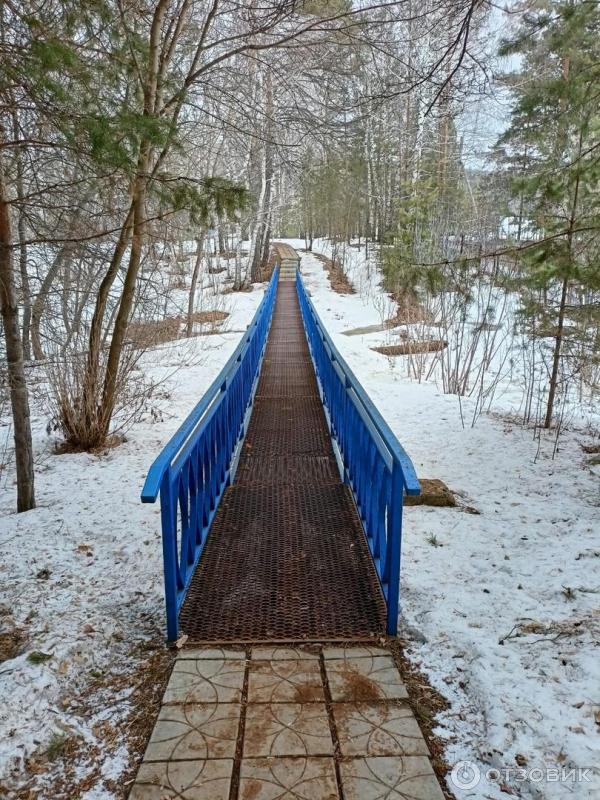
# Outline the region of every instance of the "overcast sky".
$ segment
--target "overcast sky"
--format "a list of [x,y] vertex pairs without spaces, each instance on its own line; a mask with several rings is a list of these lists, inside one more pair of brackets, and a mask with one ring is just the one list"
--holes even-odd
[[[488,152],[509,123],[512,104],[510,93],[493,80],[486,96],[476,100],[467,109],[458,123],[459,130],[464,136],[464,158],[468,167],[479,168],[483,166]],[[518,66],[518,57],[501,58],[496,55],[500,40],[517,27],[519,16],[515,13],[506,13],[501,7],[493,6],[486,27],[486,42],[487,56],[485,60],[492,76],[512,71]]]

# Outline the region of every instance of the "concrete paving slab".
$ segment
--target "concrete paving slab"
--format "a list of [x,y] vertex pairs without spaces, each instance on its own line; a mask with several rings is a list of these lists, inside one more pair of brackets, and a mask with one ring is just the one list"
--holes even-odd
[[204,703],[208,702],[229,703],[240,701],[246,665],[246,661],[222,659],[193,660],[176,661],[164,698],[164,704]]
[[408,800],[444,800],[444,796],[432,768],[428,758],[420,756],[408,756],[406,757],[379,757],[342,760],[340,770],[345,800]]
[[207,647],[205,648],[198,648],[182,649],[178,655],[178,660],[202,660],[207,659],[212,660],[216,659],[243,660],[246,658],[246,651],[237,649],[233,650],[216,647]]
[[315,652],[310,652],[301,648],[291,647],[273,646],[275,647],[258,647],[252,648],[251,655],[252,660],[265,660],[269,661],[292,660],[318,660],[319,655]]
[[181,800],[228,800],[229,796],[233,764],[231,759],[214,760],[172,761],[166,762],[142,763],[135,783],[129,796],[129,800],[170,800],[175,797]]
[[144,757],[144,761],[160,761],[215,758],[233,758],[235,754],[241,708],[239,704],[214,703],[182,706],[174,705],[163,706],[161,710]]
[[406,699],[408,695],[399,673],[391,656],[352,657],[348,656],[343,659],[330,659],[325,662],[327,675],[333,701],[338,702],[373,701],[388,699]]
[[325,698],[321,677],[319,663],[315,661],[296,659],[284,661],[251,661],[249,669],[249,688],[248,699],[249,703],[271,702],[323,702]]
[[333,659],[354,658],[359,658],[375,656],[388,656],[390,651],[382,647],[360,646],[350,646],[340,647],[327,647],[323,648],[323,656],[325,660]]
[[266,758],[264,759],[243,759],[241,765],[239,799],[246,800],[337,800],[338,794],[333,760],[329,758]]
[[333,755],[333,745],[325,703],[290,704],[286,703],[269,703],[263,704],[249,705],[247,709],[244,738],[244,757],[277,756],[300,756]]
[[429,751],[410,707],[394,703],[345,703],[333,705],[333,712],[342,756],[376,756],[429,755]]
[[[322,649],[283,644],[251,646],[249,659],[245,649],[209,646],[193,649],[177,657],[155,728],[129,800],[229,800],[233,780],[239,787],[235,800],[409,800],[444,800],[431,765],[428,750],[410,707],[402,701],[408,696],[390,651],[377,646],[329,646]],[[247,673],[247,692],[243,684]],[[333,705],[325,704],[329,695]]]

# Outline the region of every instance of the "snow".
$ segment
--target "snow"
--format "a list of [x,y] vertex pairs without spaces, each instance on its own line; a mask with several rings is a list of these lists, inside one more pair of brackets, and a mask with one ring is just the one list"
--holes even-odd
[[[447,740],[447,762],[470,761],[483,777],[471,790],[449,785],[459,798],[501,800],[508,790],[523,798],[589,800],[600,795],[598,771],[578,783],[519,779],[516,758],[526,769],[588,767],[600,763],[599,704],[600,493],[597,473],[579,446],[589,438],[582,429],[564,430],[554,459],[555,435],[535,437],[513,419],[520,387],[506,383],[490,410],[470,426],[473,399],[462,399],[463,425],[456,396],[444,395],[434,382],[408,380],[402,357],[392,361],[370,349],[391,340],[388,332],[346,336],[343,331],[382,323],[395,310],[380,288],[377,268],[365,261],[364,251],[348,250],[347,272],[358,292],[352,296],[333,293],[321,263],[305,253],[301,265],[309,291],[335,342],[411,456],[421,477],[441,478],[458,494],[462,509],[406,508],[402,576],[402,630],[410,657],[451,704],[439,718],[438,733]],[[159,384],[142,419],[128,432],[125,444],[98,454],[55,454],[41,404],[33,402],[38,509],[16,515],[12,472],[0,498],[0,631],[14,625],[26,633],[22,654],[0,664],[0,783],[9,793],[26,782],[25,759],[45,750],[56,733],[79,739],[95,756],[78,759],[77,776],[83,781],[99,765],[97,777],[80,796],[86,800],[113,800],[110,781],[120,781],[132,759],[125,732],[131,712],[134,677],[144,664],[144,647],[163,640],[164,622],[159,506],[142,506],[138,496],[149,465],[224,364],[260,302],[261,289],[226,297],[230,332],[164,344],[144,356],[142,369]],[[52,785],[61,767],[51,767],[34,779],[35,796],[43,800],[61,798]],[[201,308],[225,307],[207,286]],[[35,650],[53,656],[37,665],[26,658]],[[0,442],[9,438],[8,417],[0,418]],[[105,723],[118,733],[113,740],[98,733]],[[115,689],[102,692],[93,688],[100,678]],[[512,770],[486,779],[489,768]],[[329,253],[328,243],[318,242],[314,248]],[[476,507],[480,515],[466,513],[464,506]]]
[[[159,505],[142,505],[138,497],[150,464],[204,392],[237,345],[240,333],[249,324],[264,292],[260,285],[251,292],[203,299],[203,308],[213,308],[216,301],[231,314],[224,328],[234,331],[165,344],[144,354],[141,366],[146,376],[159,383],[142,419],[127,433],[126,443],[97,455],[78,453],[58,455],[54,452],[55,439],[46,433],[47,420],[39,403],[34,403],[32,411],[36,467],[37,508],[24,514],[15,514],[14,473],[8,472],[7,488],[0,497],[0,633],[15,626],[26,634],[22,654],[0,663],[0,788],[13,789],[26,782],[25,759],[44,750],[58,733],[99,749],[100,779],[86,794],[87,800],[111,799],[114,795],[103,787],[104,779],[118,779],[130,762],[125,729],[109,744],[95,732],[105,721],[118,730],[131,712],[132,677],[144,664],[144,645],[164,641],[164,610]],[[124,675],[127,679],[116,690],[93,695],[93,712],[86,706],[91,686],[108,675],[108,684]],[[60,770],[58,766],[38,778],[35,797],[56,800],[51,781]],[[40,664],[27,660],[34,650],[52,656]],[[0,440],[8,436],[8,417],[0,419]],[[92,766],[83,760],[77,772],[82,779]]]
[[[401,592],[401,624],[409,655],[452,706],[440,716],[438,733],[447,740],[447,763],[471,762],[482,777],[473,788],[461,790],[450,778],[449,787],[459,798],[503,798],[509,791],[522,798],[591,798],[600,796],[600,730],[597,722],[600,705],[600,612],[600,493],[597,468],[590,466],[580,445],[590,440],[584,430],[563,431],[554,459],[555,434],[541,435],[539,442],[509,414],[518,389],[504,392],[490,412],[481,416],[474,427],[463,426],[456,396],[442,394],[434,382],[414,382],[405,377],[400,357],[393,362],[370,349],[383,340],[381,333],[347,336],[341,332],[381,322],[384,302],[375,268],[367,271],[363,252],[353,249],[347,272],[358,291],[354,296],[333,293],[321,263],[310,254],[303,254],[301,269],[311,297],[334,342],[412,458],[420,477],[441,479],[456,492],[462,508],[405,508]],[[463,415],[469,420],[474,400],[462,398]],[[570,769],[594,767],[574,781]],[[327,243],[318,242],[313,249],[329,252]],[[480,514],[466,513],[464,506],[476,507]]]

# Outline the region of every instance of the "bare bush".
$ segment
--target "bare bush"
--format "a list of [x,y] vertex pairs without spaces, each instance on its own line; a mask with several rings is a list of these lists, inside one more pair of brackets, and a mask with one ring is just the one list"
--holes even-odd
[[[89,451],[102,447],[108,442],[116,442],[139,419],[147,401],[154,391],[154,384],[139,367],[139,361],[145,350],[128,343],[125,348],[116,379],[115,410],[111,420],[106,420],[101,399],[100,387],[91,387],[85,383],[89,373],[87,369],[87,355],[83,353],[69,353],[57,356],[48,361],[47,375],[48,383],[48,408],[50,415],[49,430],[61,431],[67,449]],[[89,404],[82,404],[85,398],[90,398]],[[106,360],[106,351],[101,357]],[[107,439],[106,430],[110,433]]]

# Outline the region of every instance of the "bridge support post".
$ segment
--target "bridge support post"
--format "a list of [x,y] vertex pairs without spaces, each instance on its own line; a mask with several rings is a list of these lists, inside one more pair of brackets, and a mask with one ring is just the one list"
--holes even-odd
[[167,470],[163,476],[160,489],[164,580],[167,626],[167,642],[175,642],[178,637],[177,567],[178,560],[176,530],[176,510],[174,506],[171,488],[170,470]]
[[389,521],[386,562],[388,566],[387,598],[387,633],[391,636],[397,635],[398,626],[401,553],[402,531],[403,501],[404,482],[400,465],[394,460],[392,472],[390,520]]

